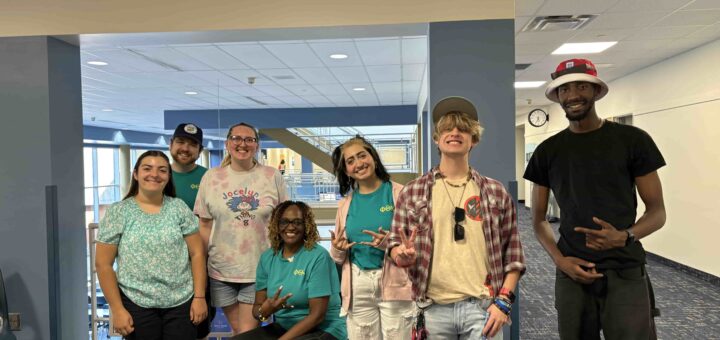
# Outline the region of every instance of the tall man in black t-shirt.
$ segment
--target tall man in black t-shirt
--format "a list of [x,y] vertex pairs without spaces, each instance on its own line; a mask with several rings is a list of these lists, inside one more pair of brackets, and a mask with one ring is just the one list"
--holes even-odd
[[[598,76],[594,65],[587,59],[571,59],[561,63],[552,75],[553,80],[546,89],[546,97],[562,105],[570,126],[540,143],[529,162],[523,178],[533,182],[532,201],[533,227],[537,238],[556,264],[555,304],[558,314],[560,339],[599,339],[601,328],[606,339],[652,339],[656,337],[652,317],[652,299],[645,269],[645,252],[639,240],[663,227],[666,218],[661,185],[657,170],[666,164],[655,143],[647,133],[637,128],[606,121],[598,117],[594,103],[608,93],[608,87]],[[550,189],[554,194],[561,209],[560,239],[556,242],[546,215]],[[645,205],[645,213],[636,221],[636,190]]]

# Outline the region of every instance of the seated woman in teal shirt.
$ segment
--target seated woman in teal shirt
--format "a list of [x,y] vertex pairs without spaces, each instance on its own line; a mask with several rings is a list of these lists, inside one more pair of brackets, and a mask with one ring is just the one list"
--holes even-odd
[[257,340],[264,339],[329,339],[347,339],[345,319],[339,316],[340,311],[339,280],[337,270],[326,249],[316,244],[319,237],[313,214],[309,206],[302,202],[286,201],[277,206],[273,212],[269,228],[269,238],[272,246],[262,254],[256,273],[256,293],[253,314],[258,320],[265,322],[274,316],[275,323],[230,338],[234,340],[247,339]]

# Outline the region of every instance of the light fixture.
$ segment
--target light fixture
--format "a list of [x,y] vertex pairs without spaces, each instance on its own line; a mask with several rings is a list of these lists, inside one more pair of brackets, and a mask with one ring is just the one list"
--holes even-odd
[[518,81],[514,83],[514,88],[518,89],[519,88],[536,88],[541,86],[547,82],[544,81]]
[[559,47],[559,48],[552,52],[553,55],[568,54],[586,54],[599,53],[604,51],[617,43],[617,41],[610,42],[603,42],[581,43],[566,43]]
[[103,109],[100,111],[107,112],[112,112],[113,110],[114,109],[105,108],[107,109]]
[[87,64],[97,66],[105,66],[109,64],[107,62],[99,61],[88,61]]
[[198,93],[199,92],[191,91],[188,91],[184,92],[184,94],[189,95],[197,95]]
[[356,87],[351,90],[356,91],[364,91],[367,89],[363,87]]
[[348,55],[339,53],[335,54],[331,54],[329,57],[332,59],[347,59],[348,57]]

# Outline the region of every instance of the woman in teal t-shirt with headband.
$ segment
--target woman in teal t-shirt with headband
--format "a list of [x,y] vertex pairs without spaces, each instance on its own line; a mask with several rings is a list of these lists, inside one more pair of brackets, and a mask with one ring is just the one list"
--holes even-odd
[[285,201],[274,210],[269,227],[269,238],[272,246],[262,254],[256,270],[256,293],[253,314],[259,321],[266,322],[274,318],[274,323],[234,336],[233,340],[291,339],[314,340],[346,340],[345,319],[339,316],[340,312],[339,281],[336,267],[326,250],[317,244],[319,237],[313,213],[309,206],[302,202]]
[[406,269],[398,267],[385,256],[385,236],[391,225],[394,211],[395,199],[403,186],[390,181],[390,176],[383,165],[376,149],[362,137],[356,136],[335,149],[333,156],[334,171],[340,186],[340,194],[345,197],[339,202],[336,218],[336,228],[332,235],[332,245],[330,253],[335,262],[342,265],[342,315],[347,315],[347,331],[350,339],[388,339],[397,340],[410,339],[415,308],[412,300],[411,283],[408,278]]
[[[176,197],[169,160],[162,151],[147,151],[140,156],[134,167],[130,189],[125,198],[109,207],[99,226],[96,249],[96,266],[99,282],[110,307],[113,329],[127,339],[157,339],[194,340],[196,332],[195,326],[207,317],[207,307],[204,296],[206,281],[205,256],[201,238],[198,233],[198,220],[184,202]],[[113,264],[117,259],[117,273],[113,268]]]

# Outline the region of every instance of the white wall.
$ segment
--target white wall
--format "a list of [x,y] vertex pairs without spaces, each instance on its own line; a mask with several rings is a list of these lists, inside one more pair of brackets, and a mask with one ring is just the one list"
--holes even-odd
[[[717,174],[720,167],[720,151],[716,145],[720,143],[720,87],[717,83],[720,78],[720,67],[716,64],[720,56],[720,40],[672,58],[611,82],[609,95],[597,103],[597,112],[602,118],[632,113],[635,126],[645,130],[652,136],[669,164],[658,171],[662,182],[668,218],[665,228],[642,240],[646,250],[716,276],[720,276],[720,248],[717,241],[720,237],[720,216],[717,212],[720,192],[720,179]],[[564,114],[558,105],[551,105],[549,112],[551,122],[541,129],[526,125],[525,144],[538,143],[567,125]],[[645,208],[641,205],[638,210],[639,215]]]

